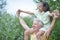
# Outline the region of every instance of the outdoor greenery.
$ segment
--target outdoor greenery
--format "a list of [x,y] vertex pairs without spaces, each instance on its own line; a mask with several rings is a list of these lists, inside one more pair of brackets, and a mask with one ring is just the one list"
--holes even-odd
[[[18,17],[16,16],[11,15],[6,12],[5,12],[1,14],[0,17],[0,40],[24,40],[24,30],[19,22]],[[60,17],[59,17],[56,22],[55,27],[51,34],[50,39],[51,40],[60,40]],[[54,0],[42,0],[47,2],[48,2],[50,6],[51,10],[51,12],[55,9],[57,8],[60,12],[60,3],[59,5],[60,0],[52,1]],[[31,27],[33,22],[32,23],[32,18],[28,17],[24,17],[24,19],[29,27]],[[38,3],[36,0],[34,2]],[[40,1],[41,1],[41,0],[37,0]]]
[[[20,24],[18,19],[17,16],[13,16],[9,14],[5,13],[3,13],[1,17],[0,15],[0,40],[23,40],[23,34],[24,30]],[[31,27],[32,23],[32,20],[30,18],[26,17],[23,19],[26,21],[27,25]],[[29,21],[28,22],[28,20],[29,20]]]

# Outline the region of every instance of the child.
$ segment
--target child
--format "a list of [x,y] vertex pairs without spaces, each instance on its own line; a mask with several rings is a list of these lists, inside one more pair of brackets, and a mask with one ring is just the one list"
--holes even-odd
[[[20,21],[20,23],[25,30],[24,35],[24,40],[28,40],[28,35],[31,35],[31,40],[37,40],[36,34],[40,31],[39,30],[43,25],[43,23],[39,20],[36,19],[33,23],[33,24],[32,28],[29,28],[25,22],[19,14],[21,13],[17,12],[18,17]],[[59,16],[54,15],[53,20],[51,24],[51,26],[48,31],[45,35],[43,35],[41,39],[44,40],[48,40],[48,37],[52,30],[53,30],[55,22],[58,17]]]
[[[47,31],[50,27],[51,25],[50,16],[54,16],[54,13],[50,13],[49,10],[50,12],[50,8],[47,2],[40,2],[38,5],[38,10],[33,13],[31,12],[19,10],[21,12],[22,12],[34,15],[41,21],[42,21],[44,25],[39,31],[37,34],[37,40],[40,40],[40,38],[46,31],[47,33]],[[57,13],[57,14],[59,13],[55,10]],[[56,13],[55,12],[55,14],[56,14]]]

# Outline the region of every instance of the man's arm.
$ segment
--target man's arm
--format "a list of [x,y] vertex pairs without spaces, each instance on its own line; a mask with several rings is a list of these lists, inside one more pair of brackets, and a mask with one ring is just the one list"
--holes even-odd
[[32,34],[36,29],[33,30],[32,28],[29,28],[21,16],[19,16],[19,19],[20,23],[24,29],[29,31],[29,34]]
[[20,23],[25,30],[29,30],[30,29],[25,22],[21,16],[17,17],[19,18]]
[[54,16],[54,14],[52,13],[50,13],[49,16]]
[[56,14],[53,18],[51,25],[51,26],[46,33],[47,35],[47,39],[49,37],[51,33],[55,26],[54,27],[56,20],[59,16],[56,16]]
[[48,38],[54,28],[54,25],[56,20],[54,18],[53,20],[51,26],[47,32],[47,36]]

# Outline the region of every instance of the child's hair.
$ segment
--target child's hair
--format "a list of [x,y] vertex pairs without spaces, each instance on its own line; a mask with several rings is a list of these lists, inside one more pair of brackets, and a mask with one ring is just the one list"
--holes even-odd
[[43,3],[44,11],[45,12],[50,11],[50,8],[48,3],[46,2],[41,2]]
[[[39,2],[38,4],[42,3],[43,4],[44,10],[43,11],[45,12],[50,11],[50,8],[48,3],[46,2]],[[37,8],[38,10],[38,7]]]

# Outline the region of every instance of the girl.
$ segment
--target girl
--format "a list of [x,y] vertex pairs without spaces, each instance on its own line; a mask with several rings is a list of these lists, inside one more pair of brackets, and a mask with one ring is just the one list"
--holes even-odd
[[39,3],[38,4],[38,10],[37,10],[34,12],[33,13],[31,12],[19,10],[18,11],[26,13],[31,14],[35,16],[41,21],[42,21],[44,25],[43,26],[39,31],[37,34],[37,40],[42,40],[40,38],[46,31],[47,33],[47,31],[51,26],[50,16],[54,16],[54,14],[60,15],[57,13],[59,13],[58,10],[54,10],[54,12],[52,13],[50,13],[50,8],[48,3],[46,2],[41,2]]

